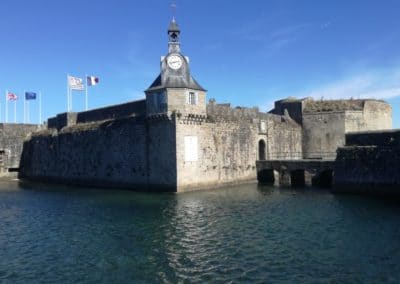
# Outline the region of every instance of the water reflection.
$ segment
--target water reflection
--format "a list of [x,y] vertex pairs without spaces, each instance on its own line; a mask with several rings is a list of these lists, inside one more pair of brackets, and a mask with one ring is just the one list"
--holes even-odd
[[326,191],[311,189],[298,190],[252,185],[246,185],[222,189],[181,194],[149,194],[132,192],[85,189],[60,189],[44,188],[27,185],[27,190],[20,190],[16,187],[0,190],[0,282],[92,282],[113,283],[142,282],[146,283],[161,282],[172,283],[188,281],[193,282],[343,282],[385,282],[398,279],[400,275],[400,251],[396,245],[400,236],[400,209],[397,204],[375,199],[350,196],[335,196]]

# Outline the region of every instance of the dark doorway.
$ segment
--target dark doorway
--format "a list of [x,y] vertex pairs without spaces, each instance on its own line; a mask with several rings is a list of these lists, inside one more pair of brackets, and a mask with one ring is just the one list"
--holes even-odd
[[264,140],[260,140],[258,144],[260,145],[258,145],[259,153],[259,160],[265,160],[266,158],[266,145]]

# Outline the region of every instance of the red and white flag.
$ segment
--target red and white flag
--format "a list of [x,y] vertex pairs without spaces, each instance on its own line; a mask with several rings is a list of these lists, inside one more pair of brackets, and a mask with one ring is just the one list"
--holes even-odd
[[99,78],[94,76],[87,76],[87,85],[89,86],[93,86],[99,83]]
[[18,97],[16,94],[9,92],[7,94],[7,100],[11,101],[15,101],[19,98]]

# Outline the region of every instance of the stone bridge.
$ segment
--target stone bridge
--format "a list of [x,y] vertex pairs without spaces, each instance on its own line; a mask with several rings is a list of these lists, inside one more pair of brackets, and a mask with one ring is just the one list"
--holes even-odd
[[309,186],[313,185],[315,186],[330,187],[332,184],[333,172],[335,160],[333,159],[297,159],[295,160],[259,160],[256,162],[257,170],[257,177],[259,182],[285,186]]

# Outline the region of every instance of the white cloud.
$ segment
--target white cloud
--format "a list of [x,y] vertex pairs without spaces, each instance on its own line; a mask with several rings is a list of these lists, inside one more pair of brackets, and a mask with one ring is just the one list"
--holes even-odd
[[306,92],[302,92],[300,96],[303,97],[312,97],[316,99],[337,99],[360,98],[387,99],[400,96],[400,74],[399,69],[393,69],[382,71],[366,72],[360,75],[353,76],[348,79],[341,80],[321,86],[317,87],[313,90]]

